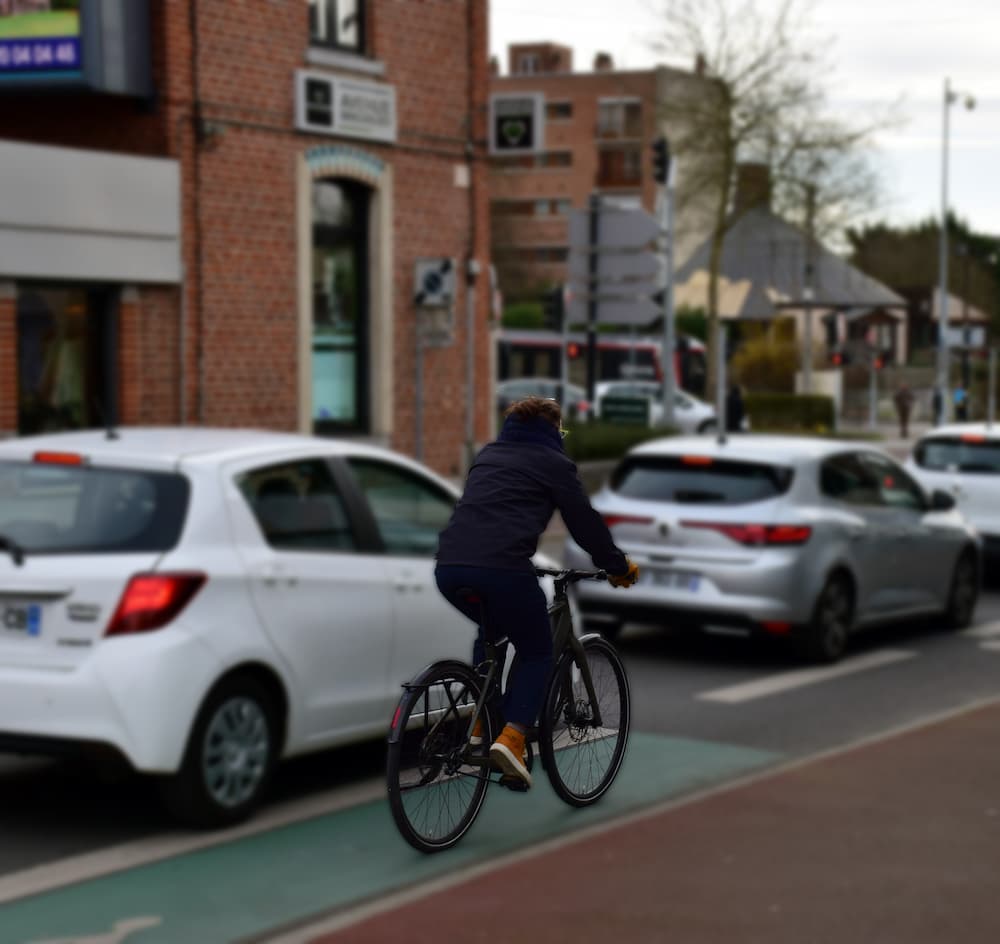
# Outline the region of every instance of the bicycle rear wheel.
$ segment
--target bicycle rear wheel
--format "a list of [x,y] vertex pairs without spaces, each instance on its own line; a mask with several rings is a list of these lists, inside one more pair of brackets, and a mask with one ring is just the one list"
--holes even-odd
[[493,720],[485,709],[482,715],[483,742],[481,747],[470,747],[467,737],[470,720],[481,691],[482,679],[468,666],[459,662],[442,662],[432,665],[407,686],[394,715],[388,743],[387,764],[388,795],[393,818],[402,836],[413,846],[423,852],[441,851],[455,844],[471,826],[481,808],[488,784],[490,768],[487,762],[475,763],[474,750],[484,759],[495,734]]
[[[567,650],[559,659],[549,685],[540,725],[540,751],[549,780],[558,796],[571,805],[581,807],[594,803],[610,788],[620,768],[627,743],[630,721],[630,693],[624,666],[614,647],[601,637],[584,640],[584,652],[596,696],[596,707],[590,699],[581,669],[572,650]],[[595,722],[595,714],[599,714],[600,724]]]

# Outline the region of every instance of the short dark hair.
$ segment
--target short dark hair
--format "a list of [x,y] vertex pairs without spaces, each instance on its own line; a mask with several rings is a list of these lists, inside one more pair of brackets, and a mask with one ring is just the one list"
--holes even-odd
[[561,425],[562,414],[560,405],[557,400],[535,396],[530,396],[515,402],[508,407],[504,413],[505,417],[513,416],[522,421],[527,421],[536,418],[542,418],[550,422],[557,428]]

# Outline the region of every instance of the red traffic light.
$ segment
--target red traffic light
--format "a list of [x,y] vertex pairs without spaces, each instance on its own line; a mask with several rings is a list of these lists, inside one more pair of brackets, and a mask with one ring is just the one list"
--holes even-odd
[[567,354],[570,359],[574,359],[580,356],[580,347],[578,343],[574,342],[570,342],[567,347]]
[[844,365],[845,361],[843,353],[839,351],[833,351],[830,356],[830,361],[832,366],[839,367]]

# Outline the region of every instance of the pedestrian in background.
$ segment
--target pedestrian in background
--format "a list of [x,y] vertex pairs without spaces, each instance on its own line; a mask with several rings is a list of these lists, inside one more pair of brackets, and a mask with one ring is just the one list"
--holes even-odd
[[732,383],[726,399],[726,430],[732,432],[738,432],[742,430],[745,416],[745,408],[741,389],[738,384]]
[[962,386],[958,386],[955,390],[954,395],[955,410],[956,420],[960,422],[965,422],[968,417],[968,411],[967,407],[968,401],[967,393]]
[[914,401],[914,395],[905,380],[899,386],[894,396],[894,402],[900,426],[900,434],[902,438],[908,438],[908,424]]

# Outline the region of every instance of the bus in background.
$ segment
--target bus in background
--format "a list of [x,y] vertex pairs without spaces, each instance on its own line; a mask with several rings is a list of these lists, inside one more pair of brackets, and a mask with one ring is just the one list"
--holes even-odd
[[[560,352],[565,337],[554,331],[502,329],[498,336],[498,381],[521,377],[560,377]],[[597,334],[597,375],[594,382],[628,379],[663,380],[660,339],[649,335]],[[680,388],[698,396],[704,396],[706,380],[706,359],[705,346],[700,340],[686,336],[680,336],[675,349],[675,377]],[[572,332],[565,336],[569,367],[568,381],[585,387],[587,379],[587,336],[585,332]]]

